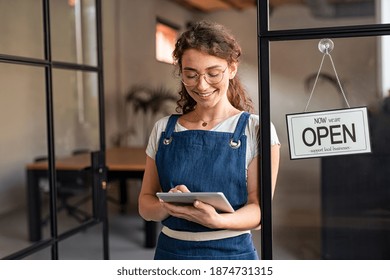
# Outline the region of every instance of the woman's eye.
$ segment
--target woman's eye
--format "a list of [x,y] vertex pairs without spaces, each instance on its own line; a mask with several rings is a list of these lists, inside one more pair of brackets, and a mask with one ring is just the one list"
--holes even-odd
[[189,79],[193,79],[197,77],[197,74],[195,73],[185,73],[185,77]]
[[210,77],[217,77],[218,76],[220,72],[216,71],[218,72],[210,72],[206,74]]

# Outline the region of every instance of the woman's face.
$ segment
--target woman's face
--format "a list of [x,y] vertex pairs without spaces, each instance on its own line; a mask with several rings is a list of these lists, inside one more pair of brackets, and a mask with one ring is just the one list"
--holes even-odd
[[198,106],[209,108],[214,107],[221,102],[229,102],[227,98],[227,94],[229,83],[229,79],[233,79],[236,73],[237,68],[236,64],[228,66],[227,60],[207,54],[194,49],[190,49],[185,51],[182,57],[182,80],[191,82],[184,82],[184,86],[189,94],[196,102]]

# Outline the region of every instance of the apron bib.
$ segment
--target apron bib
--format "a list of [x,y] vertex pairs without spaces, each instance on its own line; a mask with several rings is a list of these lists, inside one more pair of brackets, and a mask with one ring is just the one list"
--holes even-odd
[[[245,128],[248,122],[249,113],[243,112],[239,117],[234,133],[198,130],[189,130],[178,132],[173,131],[180,115],[172,115],[169,119],[167,126],[160,139],[156,159],[156,164],[162,191],[167,192],[176,185],[185,184],[191,192],[223,192],[235,210],[247,204],[246,166],[246,142]],[[155,259],[258,259],[250,234],[245,234],[235,237],[209,241],[184,241],[171,238],[161,233],[157,245]],[[170,216],[162,221],[163,225],[173,230],[196,232],[212,231],[214,230],[196,223]]]

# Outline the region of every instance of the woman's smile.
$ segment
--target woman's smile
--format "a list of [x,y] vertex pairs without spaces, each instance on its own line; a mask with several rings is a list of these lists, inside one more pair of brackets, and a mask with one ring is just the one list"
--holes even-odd
[[206,98],[210,96],[218,90],[209,91],[205,92],[200,92],[195,90],[191,91],[197,95],[202,98]]

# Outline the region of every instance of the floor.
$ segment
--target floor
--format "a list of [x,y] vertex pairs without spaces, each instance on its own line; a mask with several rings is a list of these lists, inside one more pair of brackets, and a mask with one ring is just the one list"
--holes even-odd
[[[108,203],[109,227],[109,257],[114,260],[133,259],[141,260],[146,259],[153,259],[154,249],[150,249],[144,248],[144,222],[137,212],[137,206],[136,199],[138,195],[137,187],[131,188],[129,194],[130,200],[123,214],[120,210],[119,204],[110,199]],[[64,240],[59,243],[59,259],[75,259],[96,260],[103,259],[103,245],[102,225],[98,224],[74,235]],[[27,226],[27,209],[18,209],[0,217],[0,259],[33,244],[28,241]],[[60,234],[81,224],[74,218],[70,216],[64,211],[60,211],[58,215],[58,233]],[[25,258],[38,260],[45,259],[51,259],[51,249],[47,248]],[[43,240],[50,237],[50,225],[48,224],[42,227]],[[48,197],[43,196],[42,201],[44,205],[42,211],[42,216],[46,216],[48,211]],[[115,198],[119,197],[117,186],[109,189],[108,194],[110,198]],[[91,212],[92,206],[90,201],[82,206],[83,210]]]
[[[118,206],[113,203],[109,203],[109,258],[115,260],[142,260],[153,259],[154,249],[150,249],[144,248],[144,232],[143,230],[144,222],[139,216],[134,201],[124,214],[120,213]],[[292,260],[297,259],[318,259],[320,255],[318,229],[306,226],[293,227],[288,225],[282,226],[275,225],[273,232],[273,251],[274,259]],[[102,230],[101,225],[97,225],[73,236],[61,242],[59,246],[59,259],[65,259],[96,260],[103,259],[102,234]],[[0,216],[0,259],[32,244],[28,241],[27,230],[26,209],[20,209],[6,215]],[[69,229],[78,224],[76,220],[62,212],[59,215],[59,232]],[[50,247],[44,250],[29,256],[25,259],[43,260],[51,258]],[[260,244],[260,230],[253,232],[255,244]],[[49,225],[44,226],[44,236],[49,236]]]

